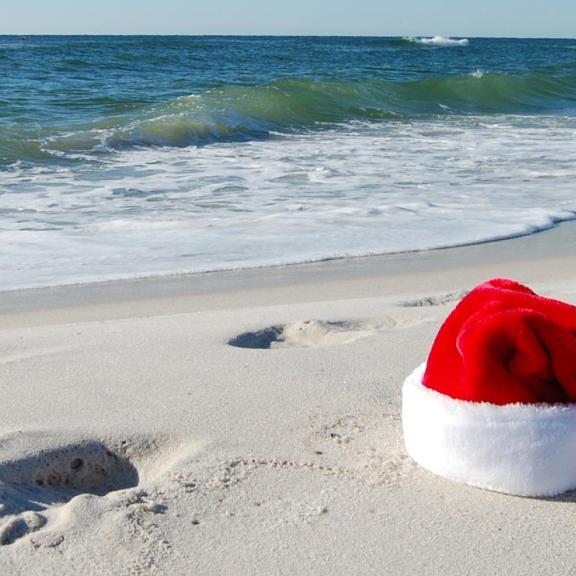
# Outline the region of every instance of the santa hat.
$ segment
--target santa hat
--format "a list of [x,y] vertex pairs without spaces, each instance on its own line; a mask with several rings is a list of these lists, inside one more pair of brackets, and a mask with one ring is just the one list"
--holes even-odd
[[510,280],[493,279],[475,288],[457,306],[440,329],[426,363],[415,370],[404,382],[402,414],[406,448],[411,457],[425,468],[444,477],[482,488],[524,496],[551,496],[576,488],[576,306],[538,296],[528,288]]

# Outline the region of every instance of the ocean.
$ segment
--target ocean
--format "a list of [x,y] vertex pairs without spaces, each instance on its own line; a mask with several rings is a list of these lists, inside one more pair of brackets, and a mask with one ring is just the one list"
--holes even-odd
[[576,40],[329,37],[0,37],[0,290],[132,277],[264,266],[427,249],[487,241],[541,231],[576,216]]

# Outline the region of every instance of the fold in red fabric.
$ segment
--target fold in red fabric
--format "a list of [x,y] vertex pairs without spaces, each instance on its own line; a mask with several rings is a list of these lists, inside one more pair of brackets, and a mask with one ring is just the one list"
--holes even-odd
[[576,306],[539,296],[525,286],[511,280],[495,278],[474,288],[454,309],[440,329],[431,350],[423,380],[425,386],[455,399],[496,404],[576,403]]

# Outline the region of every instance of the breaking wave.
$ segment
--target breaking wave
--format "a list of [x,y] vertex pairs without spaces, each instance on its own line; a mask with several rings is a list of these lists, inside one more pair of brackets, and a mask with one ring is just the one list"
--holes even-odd
[[138,147],[175,147],[200,146],[217,142],[237,142],[270,138],[279,135],[314,131],[356,121],[372,123],[426,116],[490,114],[543,114],[572,113],[576,108],[576,69],[563,68],[518,74],[477,71],[466,74],[407,81],[398,81],[377,79],[360,81],[318,80],[303,78],[289,78],[258,86],[224,86],[131,111],[89,122],[29,129],[25,127],[0,127],[0,158],[4,163],[20,159],[39,159],[57,156],[99,152]]

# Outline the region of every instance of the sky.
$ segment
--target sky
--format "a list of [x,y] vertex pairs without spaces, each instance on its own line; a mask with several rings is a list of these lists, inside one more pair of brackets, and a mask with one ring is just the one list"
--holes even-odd
[[1,11],[0,34],[178,34],[187,35],[210,34],[340,35],[404,36],[409,35],[553,37],[575,38],[576,34],[576,0],[296,0],[20,0],[16,2],[6,2]]

